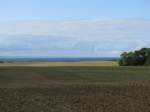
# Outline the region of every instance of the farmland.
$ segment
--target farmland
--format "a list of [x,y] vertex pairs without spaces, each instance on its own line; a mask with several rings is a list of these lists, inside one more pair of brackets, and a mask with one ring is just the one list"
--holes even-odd
[[58,67],[63,66],[61,67],[68,66],[74,66],[72,67],[76,66],[80,67],[82,66],[86,67],[84,66],[91,66],[89,67],[94,66],[108,66],[106,67],[110,66],[114,66],[112,67],[118,66],[118,63],[115,61],[80,61],[82,62],[78,61],[80,62],[21,62],[15,63],[17,62],[11,63],[0,63],[0,66],[3,67],[11,67],[9,66],[14,67]]
[[1,64],[0,71],[0,112],[150,112],[150,67],[119,67],[115,65],[107,66],[79,66],[79,63],[78,66],[41,66],[12,66],[2,66]]

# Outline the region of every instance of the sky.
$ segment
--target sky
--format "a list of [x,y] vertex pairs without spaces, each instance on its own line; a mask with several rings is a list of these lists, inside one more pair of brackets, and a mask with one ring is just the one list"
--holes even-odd
[[31,57],[118,57],[122,52],[135,50],[144,47],[150,47],[150,0],[0,0],[0,56],[8,56]]

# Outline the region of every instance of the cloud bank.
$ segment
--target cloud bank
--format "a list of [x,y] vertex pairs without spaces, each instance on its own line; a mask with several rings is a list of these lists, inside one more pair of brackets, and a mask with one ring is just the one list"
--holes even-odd
[[26,21],[0,22],[0,56],[38,56],[61,57],[99,57],[97,56],[106,57],[119,56],[121,52],[126,51],[134,50],[143,47],[150,47],[150,20],[144,19],[97,19],[95,20],[83,20],[61,21]]

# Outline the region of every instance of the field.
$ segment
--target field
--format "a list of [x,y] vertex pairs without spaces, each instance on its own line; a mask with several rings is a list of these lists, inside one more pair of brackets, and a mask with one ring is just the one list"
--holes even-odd
[[101,66],[94,63],[90,67],[89,65],[85,66],[83,65],[79,66],[79,63],[73,66],[74,63],[69,63],[68,65],[62,66],[57,65],[53,66],[44,65],[40,66],[34,66],[33,64],[21,66],[5,65],[0,67],[0,112],[150,112],[150,67],[118,67],[117,64],[112,64],[111,66],[107,66],[103,64]]
[[85,61],[81,62],[26,62],[22,63],[24,62],[20,63],[22,62],[14,63],[1,63],[0,66],[4,67],[8,67],[13,66],[18,67],[22,66],[20,67],[53,67],[60,66],[58,67],[62,66],[64,67],[65,66],[74,66],[72,67],[76,66],[80,66],[78,67],[83,66],[91,66],[89,67],[94,66],[111,66],[115,67],[113,66],[118,66],[118,63],[115,61]]

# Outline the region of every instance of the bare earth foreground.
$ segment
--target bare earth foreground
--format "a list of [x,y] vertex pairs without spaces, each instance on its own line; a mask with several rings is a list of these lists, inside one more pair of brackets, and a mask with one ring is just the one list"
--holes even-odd
[[150,68],[146,67],[118,67],[116,62],[109,62],[110,66],[107,61],[100,64],[100,62],[86,62],[87,65],[85,65],[81,62],[79,63],[67,63],[63,66],[59,63],[46,63],[42,63],[38,65],[37,63],[23,64],[15,64],[1,64],[0,71],[0,112],[150,112]]

